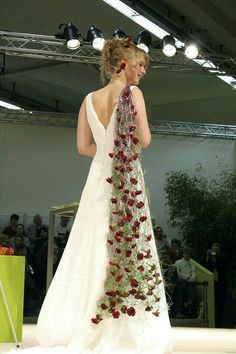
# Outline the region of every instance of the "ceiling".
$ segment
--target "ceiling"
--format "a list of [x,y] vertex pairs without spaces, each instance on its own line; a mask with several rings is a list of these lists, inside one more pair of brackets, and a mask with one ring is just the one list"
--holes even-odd
[[[193,122],[228,124],[236,124],[236,91],[215,76],[203,74],[175,72],[158,69],[149,69],[148,74],[141,85],[145,96],[150,120],[173,120]],[[0,97],[9,97],[14,89],[19,102],[25,97],[34,103],[33,109],[46,110],[57,110],[72,113],[77,112],[84,96],[89,92],[97,89],[101,85],[97,64],[75,63],[6,55],[6,71],[0,82]],[[58,24],[72,22],[77,25],[82,35],[86,36],[88,28],[94,24],[102,30],[105,38],[110,38],[115,29],[121,28],[134,39],[142,28],[118,12],[101,0],[71,0],[67,2],[60,0],[53,0],[40,2],[36,0],[10,0],[1,0],[0,29],[24,33],[31,33],[47,35],[54,35],[58,30]],[[182,31],[186,31],[201,42],[204,47],[236,59],[236,0],[230,0],[147,0],[131,2],[143,8],[147,7],[152,13],[153,18],[160,16]]]

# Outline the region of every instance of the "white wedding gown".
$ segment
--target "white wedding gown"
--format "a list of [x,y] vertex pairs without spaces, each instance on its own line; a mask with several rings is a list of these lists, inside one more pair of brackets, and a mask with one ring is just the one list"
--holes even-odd
[[[111,185],[106,182],[106,178],[111,176],[112,160],[107,154],[113,150],[115,115],[114,108],[107,130],[100,122],[92,104],[91,93],[86,98],[87,117],[97,148],[96,154],[92,162],[85,187],[82,194],[79,207],[65,251],[44,302],[39,317],[37,327],[37,337],[39,346],[23,350],[27,354],[142,354],[171,354],[171,331],[163,285],[161,287],[160,317],[146,312],[142,315],[137,315],[133,317],[125,316],[118,319],[106,318],[98,324],[94,324],[90,321],[96,313],[96,303],[103,293],[103,289],[108,261],[107,248],[107,238],[109,226],[109,205],[111,190]],[[153,237],[152,249],[156,254],[156,250]],[[150,213],[147,209],[146,214],[150,219]],[[10,353],[16,353],[13,349]]]

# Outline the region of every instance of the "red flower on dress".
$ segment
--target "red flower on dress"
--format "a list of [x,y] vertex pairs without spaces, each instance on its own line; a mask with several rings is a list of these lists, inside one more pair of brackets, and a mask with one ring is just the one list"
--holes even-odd
[[120,254],[121,252],[122,251],[118,248],[116,248],[115,251],[115,253]]
[[118,319],[120,315],[119,311],[115,311],[111,313],[113,314],[112,315],[114,319]]
[[140,224],[140,222],[136,220],[133,225],[134,225],[135,228],[139,228]]
[[132,237],[125,237],[125,241],[128,242],[132,242],[133,238],[132,240]]
[[113,232],[114,232],[116,228],[112,225],[109,225],[110,230]]
[[105,180],[109,183],[112,183],[112,178],[108,177],[110,178],[108,178]]
[[115,279],[116,282],[120,282],[123,277],[123,275],[117,275]]
[[138,267],[138,270],[143,271],[144,271],[144,267],[142,265]]
[[137,208],[141,209],[144,205],[145,204],[141,201],[140,201],[136,204]]
[[107,242],[111,245],[113,245],[113,241],[111,240],[107,240]]
[[114,157],[114,153],[109,153],[110,158],[113,158]]
[[135,193],[136,196],[142,194],[142,190],[136,190]]
[[130,132],[134,131],[136,128],[136,126],[130,126],[129,129]]
[[99,306],[104,310],[106,310],[108,308],[106,304],[103,303]]
[[117,199],[115,198],[111,198],[111,202],[114,204],[117,204]]
[[125,267],[124,270],[128,273],[132,272],[131,271],[129,268]]
[[127,314],[130,316],[135,316],[136,312],[134,308],[132,307],[131,307],[127,309]]
[[129,189],[124,189],[124,191],[123,189],[124,193],[129,194],[130,193]]
[[135,288],[138,287],[139,284],[137,280],[135,279],[131,279],[130,281],[130,285]]
[[129,206],[133,206],[133,205],[135,201],[134,199],[129,199],[128,198],[127,203]]
[[143,260],[144,256],[142,253],[139,253],[138,252],[137,257],[139,260]]
[[132,251],[131,250],[127,250],[125,254],[127,256],[125,257],[130,257],[132,253]]
[[139,142],[139,139],[135,137],[132,139],[132,140],[135,145]]
[[131,177],[130,180],[131,183],[135,185],[138,183],[137,179],[133,177]]
[[114,297],[115,295],[116,297],[116,291],[109,291],[105,293],[107,294],[106,295]]
[[127,166],[126,170],[128,171],[126,172],[132,172],[133,170],[134,169],[130,166]]
[[142,222],[146,221],[147,220],[147,216],[141,216],[139,220]]

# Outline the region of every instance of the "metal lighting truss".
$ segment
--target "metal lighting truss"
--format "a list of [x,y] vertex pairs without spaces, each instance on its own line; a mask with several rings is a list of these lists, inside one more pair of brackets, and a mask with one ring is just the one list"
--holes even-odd
[[[55,36],[23,33],[4,31],[0,31],[0,52],[3,52],[8,55],[53,60],[91,64],[100,64],[100,53],[96,50],[87,42],[82,44],[79,49],[72,51],[67,48],[64,40],[55,38]],[[202,53],[199,57],[201,60],[201,65],[196,64],[193,60],[188,59],[181,51],[177,51],[177,54],[171,58],[166,57],[160,49],[151,48],[149,53],[150,59],[150,67],[154,69],[169,71],[178,71],[189,73],[215,75],[227,75],[236,76],[236,59],[229,56],[207,53]],[[209,67],[206,65],[209,61],[215,64],[214,72],[209,72]]]
[[[236,139],[236,125],[226,125],[214,124],[194,123],[186,122],[168,121],[158,120],[154,122],[150,122],[150,129],[152,134],[185,136],[218,138],[231,139]],[[29,111],[18,111],[0,110],[0,123],[24,124],[37,125],[42,125],[62,127],[68,127],[75,128],[77,124],[77,116],[74,114],[57,113],[51,112]]]

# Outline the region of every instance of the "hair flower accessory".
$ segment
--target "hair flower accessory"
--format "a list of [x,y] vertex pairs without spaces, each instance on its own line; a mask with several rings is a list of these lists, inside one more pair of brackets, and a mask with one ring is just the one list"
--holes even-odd
[[119,74],[124,68],[125,70],[126,64],[127,63],[122,62],[124,63],[121,63],[120,67],[116,72],[116,74]]

